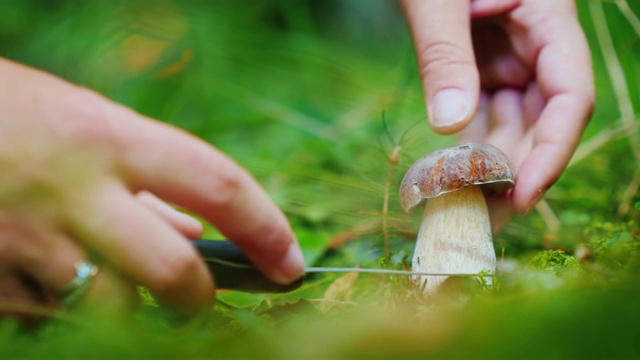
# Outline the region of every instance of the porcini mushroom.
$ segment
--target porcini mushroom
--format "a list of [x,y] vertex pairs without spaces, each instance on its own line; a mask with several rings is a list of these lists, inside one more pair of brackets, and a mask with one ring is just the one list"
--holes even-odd
[[[415,162],[405,175],[400,188],[400,201],[404,210],[408,212],[418,207],[426,201],[425,209],[417,239],[412,264],[412,271],[424,273],[454,273],[475,274],[485,271],[495,273],[496,259],[488,211],[483,192],[498,193],[504,192],[514,185],[514,170],[506,155],[492,145],[470,143],[437,151],[427,155]],[[449,277],[424,275],[414,277],[414,281],[423,289],[425,295],[435,294],[436,289]],[[492,280],[486,276],[487,283]]]

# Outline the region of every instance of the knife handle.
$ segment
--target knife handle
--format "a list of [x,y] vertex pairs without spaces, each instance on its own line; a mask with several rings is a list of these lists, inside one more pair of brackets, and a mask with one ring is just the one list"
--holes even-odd
[[282,293],[289,292],[298,288],[302,285],[303,277],[290,284],[283,285],[273,282],[264,275],[256,268],[239,248],[229,241],[199,240],[192,240],[192,242],[205,262],[215,280],[217,289],[222,289],[235,290],[249,292]]

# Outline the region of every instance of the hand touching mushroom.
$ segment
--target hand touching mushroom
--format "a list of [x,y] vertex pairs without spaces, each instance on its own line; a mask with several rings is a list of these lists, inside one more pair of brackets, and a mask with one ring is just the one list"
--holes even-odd
[[502,150],[512,161],[518,172],[518,180],[508,201],[493,201],[489,204],[495,228],[503,225],[516,213],[529,212],[564,170],[577,146],[594,106],[594,87],[588,45],[579,23],[574,0],[401,0],[413,36],[431,129],[440,134],[459,134],[458,143],[479,142],[492,144]]
[[[465,144],[434,152],[416,161],[407,172],[400,186],[400,200],[404,211],[411,211],[426,202],[425,209],[421,224],[413,257],[412,270],[416,272],[435,273],[478,273],[482,271],[495,272],[496,261],[490,220],[483,192],[502,193],[514,185],[514,173],[510,162],[502,152],[491,145],[475,144]],[[448,277],[432,276],[419,276],[414,279],[424,290],[426,294],[433,294],[438,287]]]

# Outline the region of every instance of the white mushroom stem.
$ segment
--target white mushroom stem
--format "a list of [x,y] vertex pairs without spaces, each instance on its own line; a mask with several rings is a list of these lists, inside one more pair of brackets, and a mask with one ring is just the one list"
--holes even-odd
[[[468,186],[459,190],[441,195],[427,200],[421,226],[419,231],[412,264],[412,270],[416,272],[437,273],[455,273],[474,274],[483,271],[495,272],[496,260],[488,211],[483,193],[479,186]],[[448,277],[440,276],[419,276],[414,279],[423,290],[425,295],[433,294],[436,290]],[[491,277],[486,277],[487,282],[491,281]]]

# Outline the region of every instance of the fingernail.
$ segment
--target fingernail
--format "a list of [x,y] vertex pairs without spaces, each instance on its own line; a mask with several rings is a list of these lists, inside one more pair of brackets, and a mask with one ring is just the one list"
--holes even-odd
[[447,88],[439,91],[432,100],[432,101],[429,107],[429,120],[432,126],[439,127],[447,127],[452,126],[466,119],[469,115],[471,106],[469,98],[466,92],[460,89],[454,88]]
[[293,242],[290,246],[287,252],[283,258],[280,265],[280,270],[278,275],[276,281],[283,284],[287,284],[291,282],[300,278],[304,271],[304,258],[301,250],[297,243]]

